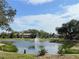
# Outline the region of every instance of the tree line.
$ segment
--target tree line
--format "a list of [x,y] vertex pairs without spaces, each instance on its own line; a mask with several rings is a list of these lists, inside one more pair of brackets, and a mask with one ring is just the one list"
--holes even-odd
[[[7,2],[6,0],[0,0],[0,29],[3,29],[1,30],[6,29],[4,30],[11,31],[12,30],[10,26],[10,23],[13,22],[14,18],[14,17],[16,14],[16,10],[11,7]],[[62,27],[60,27],[56,28],[57,31],[59,35],[65,39],[66,40],[71,41],[75,40],[79,40],[79,21],[74,19],[70,20],[72,21],[62,24]],[[41,30],[42,31],[39,31],[34,29],[32,30],[27,30],[32,33],[33,37],[36,33],[39,33],[39,35],[41,38],[46,37],[44,38],[50,37],[55,34],[50,35],[50,34],[46,32]],[[0,37],[4,37],[2,38],[7,37],[15,37],[19,35],[19,33],[17,32],[13,32],[9,35],[8,35],[5,33],[1,33]],[[28,31],[26,31],[21,32],[24,33]],[[16,35],[13,34],[18,34]]]
[[[42,30],[30,29],[28,30],[18,32],[14,31],[13,31],[10,33],[3,32],[0,34],[0,38],[35,38],[37,35],[38,33],[39,38],[49,38],[54,37],[54,33],[51,34]],[[28,36],[29,33],[30,35],[29,34],[30,37],[26,37],[27,36]],[[26,36],[24,37],[21,36]]]

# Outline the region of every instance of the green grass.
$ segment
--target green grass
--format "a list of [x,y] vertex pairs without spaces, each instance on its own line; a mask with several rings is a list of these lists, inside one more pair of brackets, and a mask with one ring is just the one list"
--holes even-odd
[[26,40],[29,41],[27,40],[33,41],[35,39],[29,38],[0,38],[0,40]]
[[57,53],[62,54],[79,54],[79,43],[70,42],[66,42],[61,46],[59,48],[59,52]]
[[64,52],[67,54],[79,54],[79,50],[71,49],[69,49]]
[[17,52],[18,50],[16,46],[12,44],[14,42],[5,41],[7,42],[3,41],[1,42],[0,43],[5,44],[1,46],[0,47],[1,52],[2,51],[11,52]]
[[51,37],[50,42],[55,42],[60,43],[64,42],[64,39],[62,38],[52,38]]
[[0,59],[35,59],[35,56],[33,55],[31,55],[27,54],[29,55],[24,54],[20,54],[12,53],[4,52],[0,52]]
[[[40,38],[38,39],[42,42],[47,41],[52,42],[56,42],[60,43],[64,41],[64,39],[62,38]],[[30,41],[34,41],[34,38],[0,38],[0,40],[23,40]]]
[[17,52],[19,50],[15,47],[17,46],[11,45],[3,45],[5,46],[0,46],[0,50],[2,51],[11,52]]
[[46,41],[53,42],[58,42],[59,43],[64,42],[64,39],[62,38],[40,38],[41,43],[42,42]]

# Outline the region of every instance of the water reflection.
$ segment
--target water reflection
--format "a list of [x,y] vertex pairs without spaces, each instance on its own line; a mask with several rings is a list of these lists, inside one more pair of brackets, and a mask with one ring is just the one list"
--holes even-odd
[[[35,46],[35,42],[31,41],[19,40],[11,40],[12,43],[13,42],[14,45],[18,48],[18,52],[16,53],[24,54],[24,50],[26,50],[26,53],[29,54],[37,54],[39,52],[35,50],[37,49],[33,48],[29,49],[30,46]],[[58,47],[62,44],[58,43],[51,43],[47,41],[45,42],[40,42],[39,46],[44,46],[48,54],[57,54],[58,52]],[[6,41],[10,41],[10,40],[4,40]]]
[[[20,42],[20,40],[15,42],[14,41],[14,46],[15,44],[18,49],[18,53],[19,53],[23,54],[24,50],[25,49],[26,49],[26,53],[31,54],[37,54],[39,52],[35,50],[37,49],[34,48],[28,49],[29,46],[32,46],[36,44],[34,42],[26,41],[21,40]],[[60,43],[56,43],[44,42],[40,42],[40,46],[44,46],[46,50],[48,53],[49,54],[57,54],[58,50],[58,48],[61,44]]]

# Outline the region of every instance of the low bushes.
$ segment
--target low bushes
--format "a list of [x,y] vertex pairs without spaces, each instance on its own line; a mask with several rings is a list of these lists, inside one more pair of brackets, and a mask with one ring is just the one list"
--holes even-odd
[[40,46],[39,56],[42,56],[46,54],[47,52],[44,47],[45,46]]
[[17,52],[18,51],[17,47],[10,42],[9,43],[7,42],[3,42],[4,45],[0,46],[0,50],[2,51],[11,52]]
[[64,40],[63,38],[52,38],[48,41],[53,42],[61,43],[65,41]]
[[0,50],[8,52],[17,52],[17,50],[16,46],[12,45],[3,45],[5,46],[0,46]]
[[39,56],[42,56],[46,54],[46,50],[45,49],[41,49],[39,52]]

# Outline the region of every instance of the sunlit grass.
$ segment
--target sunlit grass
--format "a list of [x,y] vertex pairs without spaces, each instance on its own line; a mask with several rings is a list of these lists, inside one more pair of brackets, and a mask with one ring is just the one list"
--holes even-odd
[[25,54],[21,54],[13,53],[4,52],[0,52],[0,59],[35,59],[35,56],[33,55],[31,55],[27,54],[29,55]]

